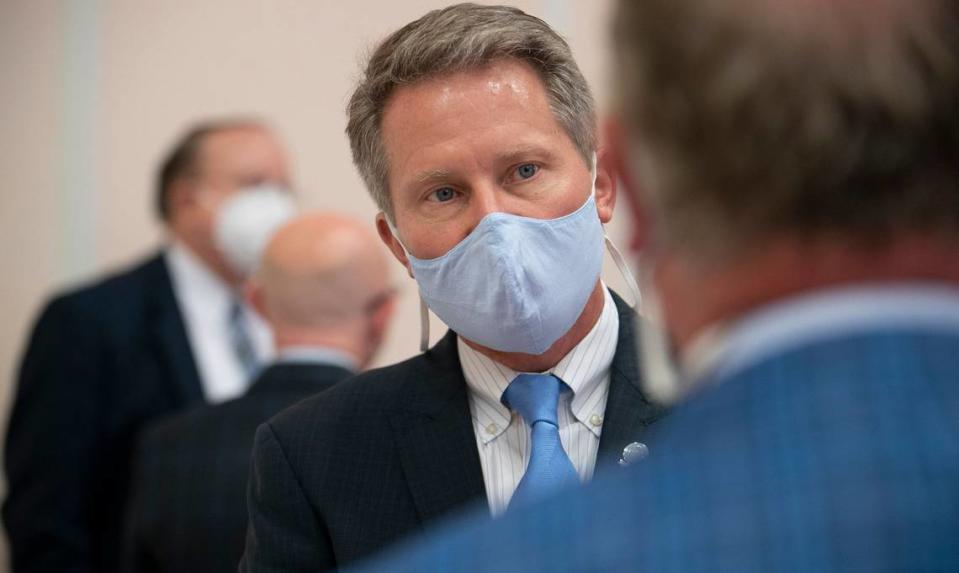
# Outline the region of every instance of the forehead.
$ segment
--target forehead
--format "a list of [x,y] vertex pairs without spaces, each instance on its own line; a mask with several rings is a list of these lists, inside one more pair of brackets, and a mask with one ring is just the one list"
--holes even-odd
[[391,169],[427,154],[433,156],[451,145],[468,145],[474,152],[499,147],[506,143],[516,144],[516,138],[555,137],[558,133],[567,138],[552,113],[546,90],[538,73],[526,63],[512,59],[502,59],[481,67],[430,78],[395,90],[385,108],[382,121],[383,138]]
[[242,165],[255,165],[274,162],[282,158],[283,154],[282,148],[277,140],[267,129],[251,126],[221,130],[210,134],[201,143],[198,155],[198,162],[202,167],[210,169],[223,168],[229,168]]
[[495,61],[483,66],[428,78],[396,89],[385,106],[382,123],[385,130],[390,127],[412,129],[405,136],[415,136],[431,127],[429,120],[443,115],[468,113],[457,116],[463,119],[487,117],[505,109],[523,108],[527,111],[549,111],[549,104],[545,89],[537,72],[526,63],[513,59],[504,59]]

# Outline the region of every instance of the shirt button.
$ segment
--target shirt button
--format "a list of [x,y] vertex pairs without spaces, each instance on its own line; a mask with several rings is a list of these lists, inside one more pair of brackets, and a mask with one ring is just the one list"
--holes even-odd
[[589,422],[592,426],[596,427],[600,426],[603,422],[603,417],[597,414],[592,414],[589,419]]
[[495,434],[498,430],[498,426],[494,423],[489,423],[491,424],[487,425],[485,429],[488,434]]

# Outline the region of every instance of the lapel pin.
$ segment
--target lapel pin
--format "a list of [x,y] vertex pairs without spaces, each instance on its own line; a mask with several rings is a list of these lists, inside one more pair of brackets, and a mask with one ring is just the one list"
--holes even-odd
[[628,466],[647,457],[649,454],[649,449],[645,444],[638,442],[634,442],[629,444],[623,449],[622,456],[618,463],[621,466]]

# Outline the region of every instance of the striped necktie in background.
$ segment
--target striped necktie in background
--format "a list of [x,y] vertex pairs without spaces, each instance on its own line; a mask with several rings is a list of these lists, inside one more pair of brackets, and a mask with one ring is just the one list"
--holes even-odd
[[239,302],[234,300],[230,310],[228,330],[231,344],[235,355],[246,375],[246,383],[252,381],[259,369],[259,361],[244,315],[243,307]]

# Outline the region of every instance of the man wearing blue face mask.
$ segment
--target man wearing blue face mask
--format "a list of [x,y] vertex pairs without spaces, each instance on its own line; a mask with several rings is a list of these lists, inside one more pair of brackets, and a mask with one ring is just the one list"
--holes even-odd
[[600,477],[572,496],[556,496],[491,523],[479,520],[450,527],[432,539],[355,572],[551,573],[556,572],[798,572],[887,573],[959,570],[959,111],[959,3],[949,0],[828,1],[788,0],[619,0],[615,19],[620,143],[624,180],[638,219],[636,243],[679,359],[673,394],[685,398],[648,438],[650,457],[621,473]]
[[131,268],[93,284],[54,298],[40,314],[21,365],[6,444],[5,462],[9,491],[3,507],[4,524],[10,538],[13,571],[110,572],[118,569],[120,529],[129,479],[129,462],[137,431],[152,419],[201,402],[218,403],[242,393],[259,364],[273,356],[270,328],[237,297],[244,270],[231,263],[243,258],[244,247],[262,244],[264,235],[289,208],[276,192],[264,188],[288,185],[287,157],[276,137],[263,124],[245,120],[225,120],[198,125],[176,143],[159,170],[156,206],[168,238],[164,249]]
[[309,571],[339,567],[371,554],[467,505],[484,503],[494,515],[586,480],[615,462],[663,412],[645,399],[638,380],[632,310],[600,282],[604,237],[602,225],[612,218],[616,190],[605,151],[597,150],[593,99],[564,41],[542,21],[513,8],[464,4],[432,12],[394,33],[376,49],[349,104],[349,133],[355,162],[381,210],[376,222],[381,238],[416,281],[423,302],[452,329],[437,345],[407,362],[364,374],[320,397],[295,406],[258,430],[250,486],[250,524],[243,571]]

